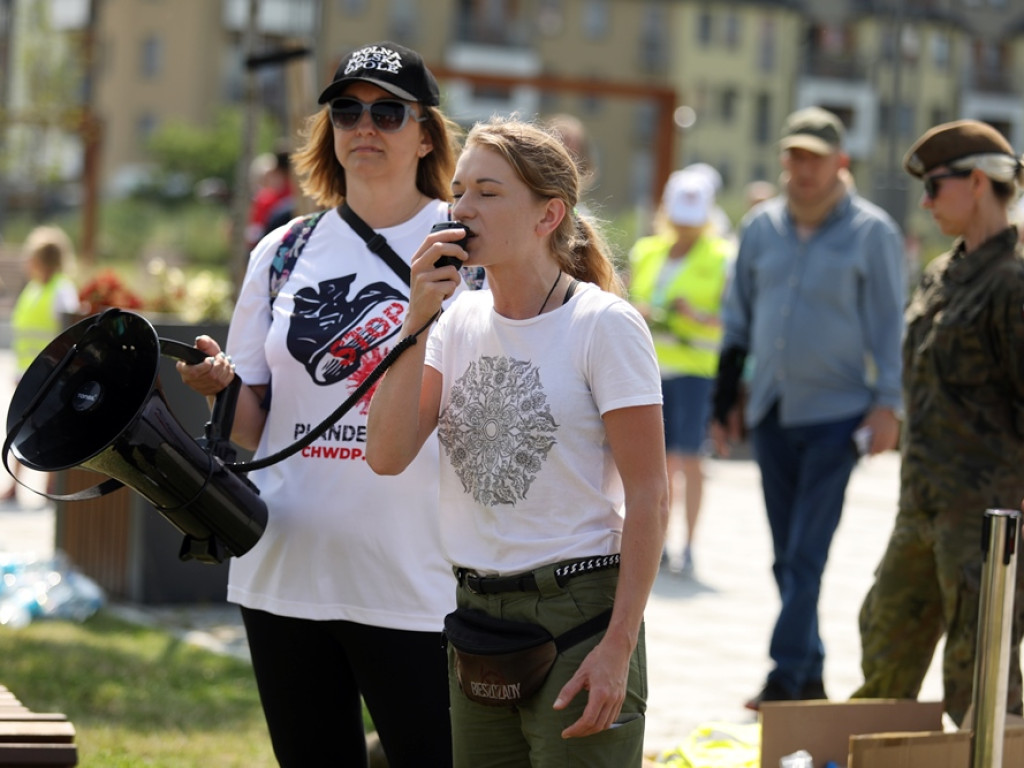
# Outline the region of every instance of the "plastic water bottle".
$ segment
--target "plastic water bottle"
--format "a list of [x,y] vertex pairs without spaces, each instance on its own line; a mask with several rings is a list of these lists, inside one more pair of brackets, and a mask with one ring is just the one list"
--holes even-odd
[[805,750],[800,750],[796,752],[785,756],[780,759],[780,768],[814,768],[812,756]]

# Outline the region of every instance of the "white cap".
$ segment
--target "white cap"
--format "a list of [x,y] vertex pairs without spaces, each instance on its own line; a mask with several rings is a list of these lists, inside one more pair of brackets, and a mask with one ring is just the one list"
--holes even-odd
[[703,173],[685,170],[673,172],[666,183],[663,198],[665,212],[671,222],[681,226],[699,226],[705,224],[709,219],[715,196],[714,186]]
[[683,171],[699,173],[705,176],[711,183],[716,194],[721,190],[723,183],[723,179],[719,171],[709,164],[702,162],[698,162],[686,166]]

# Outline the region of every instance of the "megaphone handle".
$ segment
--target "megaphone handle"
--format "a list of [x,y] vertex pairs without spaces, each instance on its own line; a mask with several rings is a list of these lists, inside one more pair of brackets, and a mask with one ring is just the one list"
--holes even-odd
[[[241,379],[236,375],[228,386],[216,395],[210,421],[206,424],[205,435],[209,445],[216,450],[223,443],[229,441],[239,394],[242,383]],[[160,337],[159,341],[161,354],[193,365],[203,362],[208,356],[197,348],[176,340]]]
[[160,353],[163,355],[186,362],[187,364],[194,365],[203,362],[208,356],[197,348],[176,340],[167,338],[159,337]]

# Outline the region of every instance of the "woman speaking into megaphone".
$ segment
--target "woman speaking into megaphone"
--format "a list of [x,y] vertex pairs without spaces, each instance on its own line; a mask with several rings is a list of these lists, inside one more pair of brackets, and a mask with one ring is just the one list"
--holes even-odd
[[[268,528],[254,549],[231,562],[227,599],[240,605],[275,755],[282,766],[363,765],[367,761],[360,700],[365,700],[391,768],[451,765],[446,657],[441,645],[442,618],[454,608],[454,577],[441,553],[438,528],[438,450],[435,439],[402,476],[375,475],[364,460],[369,393],[319,437],[296,454],[251,474],[269,508]],[[306,121],[304,145],[291,157],[304,192],[324,210],[269,233],[252,251],[224,350],[209,336],[195,342],[208,357],[196,365],[179,364],[182,379],[200,394],[214,395],[238,375],[242,380],[231,439],[261,459],[307,435],[357,388],[396,343],[408,305],[408,263],[434,223],[446,219],[454,161],[453,126],[439,110],[438,84],[416,52],[384,41],[347,54],[318,100],[323,107]]]

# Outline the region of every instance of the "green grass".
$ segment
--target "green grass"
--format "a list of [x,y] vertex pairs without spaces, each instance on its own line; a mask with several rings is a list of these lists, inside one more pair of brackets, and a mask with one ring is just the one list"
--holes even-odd
[[250,664],[196,648],[164,632],[131,624],[101,612],[83,624],[40,620],[18,630],[0,627],[0,681],[28,707],[37,712],[63,712],[76,727],[80,766],[84,768],[195,768],[256,768],[275,765]]

